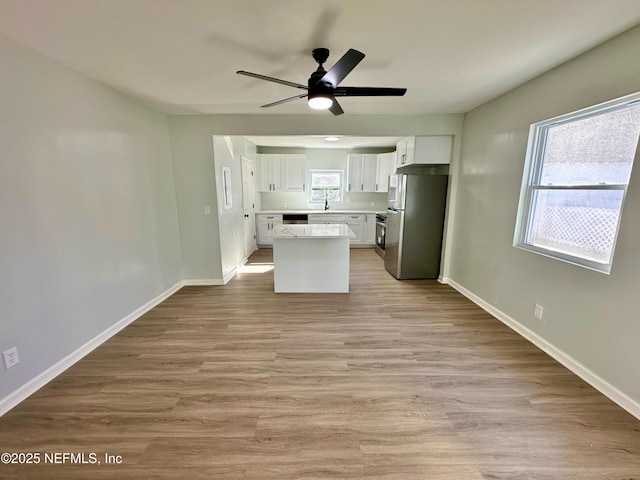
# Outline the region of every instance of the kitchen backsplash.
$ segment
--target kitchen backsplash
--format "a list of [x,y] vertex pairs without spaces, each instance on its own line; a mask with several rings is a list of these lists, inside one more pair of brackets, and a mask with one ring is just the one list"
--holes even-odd
[[[298,210],[315,209],[324,210],[324,203],[309,203],[309,192],[270,192],[261,194],[261,210],[287,210],[285,209]],[[351,193],[345,192],[344,197],[344,202],[340,204],[330,204],[330,210],[375,210],[377,211],[386,210],[387,206],[387,193]]]

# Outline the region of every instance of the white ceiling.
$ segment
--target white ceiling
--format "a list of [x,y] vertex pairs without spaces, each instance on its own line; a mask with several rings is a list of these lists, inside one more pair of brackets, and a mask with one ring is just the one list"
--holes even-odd
[[389,147],[392,151],[401,137],[388,137],[384,136],[370,137],[348,136],[340,136],[338,141],[329,142],[324,140],[325,136],[314,135],[312,136],[245,136],[246,139],[258,146],[275,147],[323,148],[324,149],[332,148],[337,149],[349,149],[373,147]]
[[349,47],[363,51],[367,56],[343,82],[345,86],[407,87],[409,92],[401,98],[346,98],[339,100],[347,114],[409,114],[465,112],[633,26],[640,23],[640,0],[230,0],[0,0],[0,30],[11,38],[115,88],[140,99],[162,112],[194,114],[300,114],[331,115],[327,112],[311,112],[303,100],[263,110],[258,106],[300,93],[294,88],[235,75],[239,68],[304,84],[316,65],[309,52],[322,45],[332,51],[326,66],[330,67]]

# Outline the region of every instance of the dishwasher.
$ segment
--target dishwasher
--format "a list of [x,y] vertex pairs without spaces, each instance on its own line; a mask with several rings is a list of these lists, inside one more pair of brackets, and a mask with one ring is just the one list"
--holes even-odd
[[283,224],[287,225],[288,224],[308,224],[308,215],[306,214],[283,214]]

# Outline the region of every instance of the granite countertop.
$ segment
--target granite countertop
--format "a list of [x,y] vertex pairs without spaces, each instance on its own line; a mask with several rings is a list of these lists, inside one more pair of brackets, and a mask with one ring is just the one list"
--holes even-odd
[[275,225],[270,236],[274,238],[338,238],[342,237],[355,238],[355,234],[351,230],[346,224],[295,224],[291,225]]

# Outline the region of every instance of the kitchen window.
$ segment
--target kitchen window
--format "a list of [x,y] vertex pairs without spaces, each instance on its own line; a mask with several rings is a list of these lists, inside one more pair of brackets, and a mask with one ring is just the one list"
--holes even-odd
[[610,273],[623,205],[635,157],[638,155],[638,142],[640,134],[640,93],[531,125],[514,242],[515,246],[606,273]]
[[343,170],[316,169],[311,171],[310,203],[323,203],[326,201],[330,203],[343,203]]

